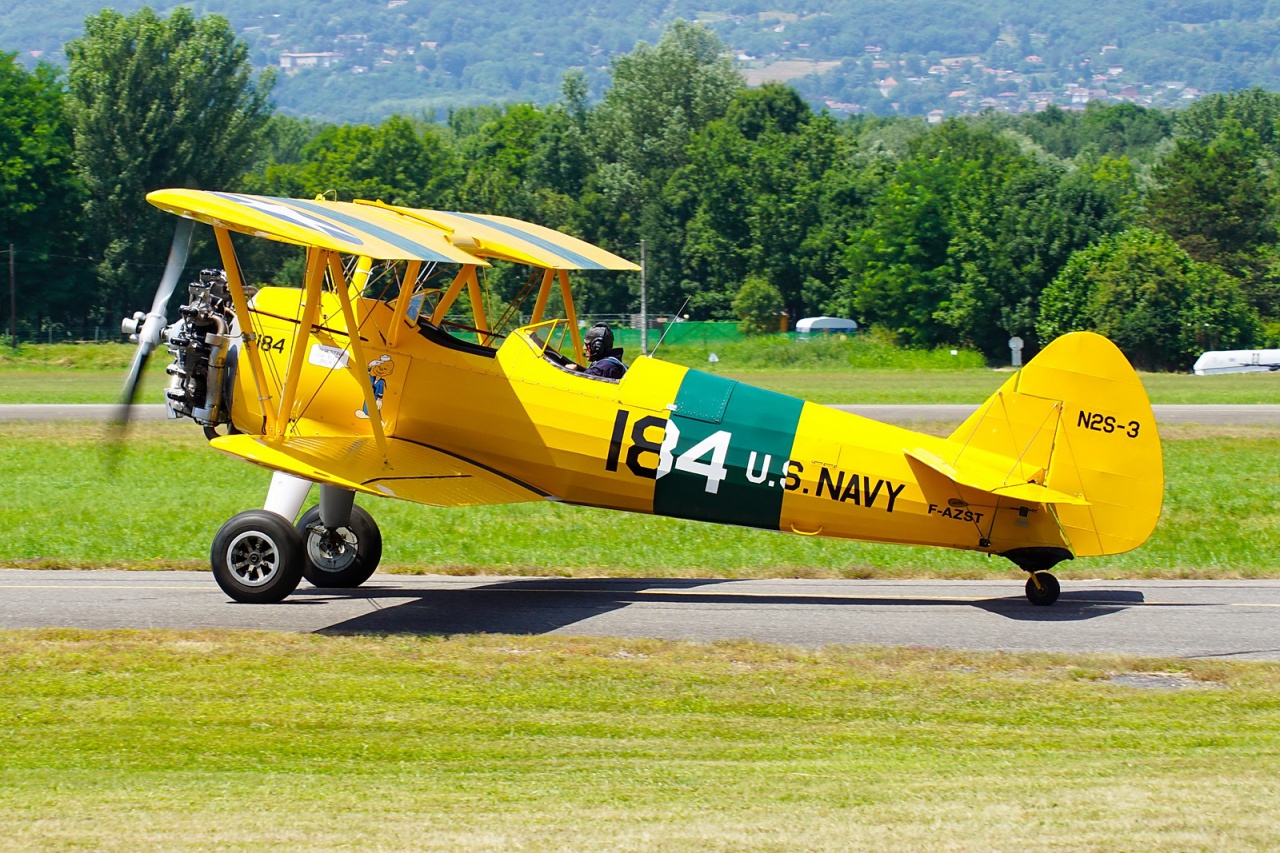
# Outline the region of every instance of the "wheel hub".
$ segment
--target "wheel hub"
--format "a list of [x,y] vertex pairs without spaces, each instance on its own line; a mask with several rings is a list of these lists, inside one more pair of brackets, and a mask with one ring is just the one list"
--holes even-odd
[[318,569],[328,572],[340,572],[350,567],[357,559],[359,554],[358,539],[349,528],[343,527],[330,529],[318,524],[308,529],[306,540],[306,550],[312,564]]
[[240,583],[248,587],[257,587],[268,583],[278,571],[280,559],[278,548],[272,540],[260,532],[249,531],[236,536],[227,548],[227,565]]

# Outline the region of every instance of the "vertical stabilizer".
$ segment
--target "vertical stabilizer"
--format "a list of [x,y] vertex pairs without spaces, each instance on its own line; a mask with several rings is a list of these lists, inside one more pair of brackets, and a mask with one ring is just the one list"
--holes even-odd
[[990,398],[948,438],[962,447],[953,463],[961,466],[964,454],[970,448],[998,453],[1019,462],[1022,471],[1043,469],[1042,486],[1083,499],[1079,504],[1053,503],[1053,509],[1076,557],[1122,553],[1143,544],[1154,528],[1162,506],[1164,478],[1161,448],[1153,412],[1140,380],[1121,352],[1105,336],[1079,331],[1055,339]]

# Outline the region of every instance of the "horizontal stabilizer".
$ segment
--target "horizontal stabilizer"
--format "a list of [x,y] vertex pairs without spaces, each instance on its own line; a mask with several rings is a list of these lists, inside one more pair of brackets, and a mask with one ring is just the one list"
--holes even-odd
[[240,434],[214,438],[210,446],[227,454],[276,470],[306,479],[378,496],[398,498],[440,507],[501,504],[541,500],[547,496],[490,469],[433,448],[389,437],[385,461],[372,437],[266,437]]
[[931,452],[920,448],[905,450],[907,456],[923,464],[958,484],[1012,499],[1043,504],[1066,504],[1078,506],[1088,506],[1089,502],[1081,497],[1052,489],[1035,482],[1010,481],[1009,473],[968,458],[957,467]]

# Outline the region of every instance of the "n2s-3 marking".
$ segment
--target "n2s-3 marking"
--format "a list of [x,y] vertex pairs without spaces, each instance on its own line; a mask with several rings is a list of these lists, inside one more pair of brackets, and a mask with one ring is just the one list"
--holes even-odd
[[1082,428],[1106,434],[1118,434],[1128,438],[1137,438],[1140,433],[1140,423],[1135,420],[1130,420],[1126,423],[1118,420],[1113,416],[1091,411],[1081,410],[1078,415],[1076,426]]

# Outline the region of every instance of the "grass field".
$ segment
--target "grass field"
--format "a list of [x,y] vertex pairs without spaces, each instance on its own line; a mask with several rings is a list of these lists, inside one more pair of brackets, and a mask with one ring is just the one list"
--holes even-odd
[[[846,542],[544,503],[438,510],[397,501],[361,499],[382,527],[386,570],[419,572],[696,577],[1021,577],[1006,561],[966,552]],[[0,505],[0,565],[63,567],[207,568],[208,546],[220,524],[237,512],[262,505],[268,473],[209,450],[199,430],[188,423],[135,424],[132,441],[110,470],[103,447],[104,426],[88,424],[0,424],[0,479],[7,493]],[[1165,429],[1166,499],[1161,522],[1149,543],[1127,554],[1062,564],[1062,577],[1280,577],[1280,431],[1256,428],[1226,429],[1188,427]]]
[[[1280,664],[834,647],[810,651],[739,642],[710,644],[533,636],[301,636],[252,632],[44,631],[0,631],[0,850],[599,850],[638,851],[1051,850],[1266,850],[1280,845]],[[0,424],[0,565],[207,569],[208,542],[226,517],[262,502],[268,474],[213,452],[190,423],[135,424],[132,443],[108,467],[100,424]],[[1007,577],[1020,584],[1022,575],[1004,561],[960,552],[849,543],[539,503],[449,510],[372,500],[386,543],[384,566],[393,571],[644,576]],[[1061,565],[1059,575],[1070,577],[1280,577],[1280,429],[1163,429],[1167,481],[1164,514],[1151,542],[1131,554]],[[828,402],[979,402],[1008,375],[990,370],[868,372],[756,369],[733,376]],[[16,370],[0,362],[0,402],[110,402],[123,373],[63,365]],[[1145,378],[1159,402],[1277,402],[1278,376]]]
[[[693,346],[665,348],[662,357],[783,393],[826,404],[877,404],[980,403],[1007,379],[1010,372],[980,367],[968,352],[964,369],[950,369],[951,358],[945,354],[898,351],[872,346],[841,358],[820,358],[831,345],[797,345],[784,342],[783,354],[799,349],[810,358],[788,364],[776,347],[742,347],[742,357],[735,357],[732,350],[716,364],[707,363],[708,350]],[[117,401],[133,349],[130,345],[25,345],[17,357],[0,347],[0,403],[107,403]],[[1280,373],[1199,377],[1186,374],[1143,374],[1143,381],[1154,404],[1280,404]],[[150,360],[140,398],[142,402],[161,402],[167,356],[162,351]]]
[[[10,348],[0,346],[0,404],[35,403],[73,404],[78,403],[110,403],[119,400],[124,379],[137,347],[130,344],[71,344],[31,345],[22,345],[16,353]],[[143,402],[163,402],[161,392],[168,379],[164,369],[169,360],[163,348],[149,361],[139,398]]]
[[672,850],[1265,850],[1280,846],[1280,665],[1265,663],[1137,660],[867,648],[786,649],[746,643],[697,644],[546,637],[325,637],[242,632],[29,632],[0,632],[0,850]]
[[[721,367],[714,372],[740,381],[823,404],[979,404],[1009,378],[1009,372],[984,369],[961,371],[877,371],[859,372],[806,369],[770,369],[734,370]],[[109,403],[118,401],[126,369],[115,371],[77,370],[20,371],[0,369],[0,403]],[[1244,374],[1204,377],[1179,374],[1146,374],[1142,379],[1153,404],[1280,404],[1280,374]],[[163,403],[162,390],[167,381],[162,365],[154,359],[145,375],[139,401],[145,403]]]

